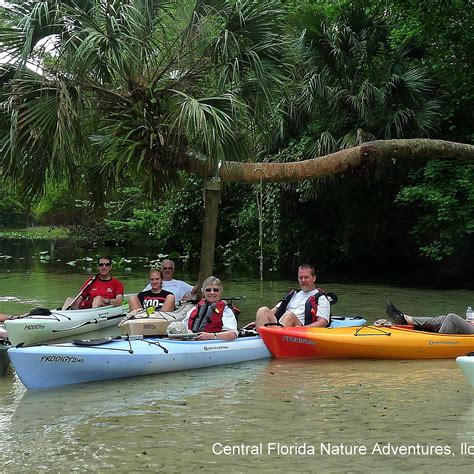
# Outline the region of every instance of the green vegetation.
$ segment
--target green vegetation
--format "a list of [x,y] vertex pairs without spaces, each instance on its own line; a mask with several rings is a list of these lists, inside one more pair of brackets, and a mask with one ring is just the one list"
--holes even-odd
[[418,221],[413,227],[411,231],[420,247],[421,252],[430,259],[436,261],[442,261],[445,256],[453,255],[458,248],[462,248],[474,234],[474,165],[463,166],[442,161],[433,161],[428,163],[424,169],[415,172],[410,176],[415,184],[403,188],[397,196],[397,201],[407,207],[413,206],[419,210]]
[[[472,63],[474,16],[469,0],[424,3],[407,0],[208,1],[141,2],[133,0],[110,2],[47,1],[35,9],[36,2],[16,2],[13,12],[0,6],[0,43],[17,55],[15,67],[4,67],[1,92],[0,169],[4,184],[0,198],[0,225],[8,228],[32,224],[66,227],[70,236],[81,241],[107,242],[198,259],[201,243],[204,179],[187,173],[205,160],[214,174],[223,160],[282,162],[302,161],[377,139],[430,137],[466,143],[473,143],[474,70]],[[303,260],[316,262],[321,269],[384,274],[388,270],[408,273],[424,265],[426,269],[460,255],[467,264],[457,272],[468,276],[474,251],[474,166],[461,162],[442,161],[402,162],[394,158],[392,164],[377,163],[337,176],[294,184],[224,184],[219,217],[216,256],[220,267],[259,267],[259,212],[262,220],[262,245],[266,269],[292,268]],[[27,56],[43,61],[49,76],[31,72],[20,59]],[[35,41],[56,34],[57,54],[43,51]]]
[[0,238],[9,239],[22,239],[39,240],[60,239],[64,239],[68,238],[68,234],[66,230],[61,228],[54,228],[46,226],[34,226],[36,227],[24,228],[18,228],[12,229],[4,228],[0,229]]

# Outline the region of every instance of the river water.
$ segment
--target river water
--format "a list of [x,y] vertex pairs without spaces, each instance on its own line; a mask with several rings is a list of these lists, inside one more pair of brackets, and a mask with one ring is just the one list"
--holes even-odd
[[[213,472],[306,472],[315,471],[338,472],[430,472],[435,469],[469,473],[474,455],[474,392],[465,381],[453,360],[416,361],[302,360],[293,361],[270,359],[255,362],[176,373],[78,385],[43,391],[26,391],[11,368],[0,379],[0,471],[5,472],[193,472],[201,469]],[[329,283],[322,286],[338,294],[339,301],[333,313],[363,315],[370,321],[384,316],[384,300],[391,299],[409,314],[440,314],[449,310],[463,314],[467,306],[474,304],[473,291],[357,282],[353,284]],[[75,295],[85,276],[80,269],[57,261],[41,262],[40,255],[32,253],[25,263],[4,263],[0,281],[0,313],[24,313],[34,306],[54,307],[60,305],[67,294]],[[272,304],[296,282],[223,276],[226,296],[246,295],[238,304],[242,310],[242,323],[252,319],[258,306]],[[131,271],[115,271],[115,275],[124,281],[127,293],[141,289],[146,279],[145,270],[134,266]],[[176,275],[192,281],[193,275]]]

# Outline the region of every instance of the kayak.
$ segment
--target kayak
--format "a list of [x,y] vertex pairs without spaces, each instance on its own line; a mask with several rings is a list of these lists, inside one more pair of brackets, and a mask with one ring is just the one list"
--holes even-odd
[[474,335],[463,335],[443,334],[414,330],[412,326],[395,326],[387,327],[364,326],[356,328],[325,328],[303,327],[290,328],[262,327],[258,331],[273,356],[279,358],[360,358],[383,359],[421,359],[454,358],[474,350]]
[[328,328],[345,327],[357,327],[365,325],[368,322],[363,317],[359,316],[331,316],[331,322]]
[[144,338],[140,336],[122,336],[116,339],[107,338],[96,341],[75,341],[71,343],[53,344],[28,347],[9,348],[8,353],[12,365],[23,384],[29,389],[43,389],[63,385],[185,370],[268,358],[272,356],[259,336],[238,338],[232,341],[215,340],[203,341],[180,340],[188,335],[174,335],[179,339]]
[[50,312],[50,314],[42,314],[26,315],[19,318],[5,321],[5,325],[8,335],[8,339],[13,346],[21,345],[29,345],[55,339],[67,337],[83,333],[116,325],[123,316],[125,307],[119,306],[107,306],[98,308],[73,310],[55,310],[45,311],[45,313]]
[[470,353],[456,358],[456,362],[467,380],[472,387],[474,387],[474,353]]
[[184,303],[174,311],[169,312],[161,311],[155,311],[150,314],[144,309],[137,311],[130,311],[119,325],[124,335],[162,336],[166,334],[166,330],[171,322],[178,322],[183,320],[188,312],[195,306],[191,303]]

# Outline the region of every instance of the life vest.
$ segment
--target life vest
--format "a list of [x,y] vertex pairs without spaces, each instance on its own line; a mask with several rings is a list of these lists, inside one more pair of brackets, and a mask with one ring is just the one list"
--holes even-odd
[[205,299],[202,299],[191,312],[188,323],[188,328],[195,332],[221,332],[223,327],[222,319],[223,313],[226,307],[226,303],[222,300],[214,304],[210,305],[207,303]]
[[[327,296],[326,292],[322,288],[317,288],[317,294],[313,295],[308,298],[305,304],[305,326],[313,323],[317,321],[318,300],[322,296]],[[327,326],[331,325],[331,313],[328,321]]]
[[283,315],[286,311],[286,309],[291,299],[296,292],[296,290],[292,290],[281,300],[280,305],[277,309],[275,313],[277,320],[279,320]]
[[[327,296],[327,294],[324,290],[320,288],[316,288],[318,292],[308,298],[305,304],[305,325],[308,325],[317,321],[317,317],[318,301],[321,296]],[[280,305],[277,309],[275,315],[278,321],[282,317],[285,312],[290,301],[296,292],[296,290],[291,290],[281,301]],[[332,320],[328,320],[327,326],[329,326]]]

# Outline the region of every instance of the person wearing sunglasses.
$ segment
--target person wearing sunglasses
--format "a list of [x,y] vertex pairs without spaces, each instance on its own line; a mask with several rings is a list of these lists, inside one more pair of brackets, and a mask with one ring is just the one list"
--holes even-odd
[[222,297],[223,286],[221,282],[218,278],[211,276],[204,281],[202,287],[202,291],[204,298],[191,310],[187,314],[182,323],[189,329],[198,334],[196,340],[233,340],[238,336],[237,321],[233,312]]
[[69,308],[72,309],[81,309],[94,308],[111,305],[118,306],[122,304],[124,292],[124,286],[119,280],[111,276],[112,264],[112,259],[108,256],[101,256],[98,260],[98,273],[94,277],[90,278],[83,284],[81,294],[74,299],[68,298],[64,304],[63,309]]
[[140,292],[136,295],[129,296],[128,301],[130,310],[138,310],[144,308],[154,307],[155,309],[169,312],[175,310],[175,298],[172,292],[163,289],[162,286],[163,275],[160,269],[155,268],[150,270],[149,275],[149,279],[151,286],[150,290]]
[[[165,290],[174,294],[175,300],[177,302],[184,300],[191,300],[196,298],[197,292],[197,285],[194,287],[183,281],[174,279],[175,265],[173,261],[168,259],[164,259],[161,264],[161,271],[163,276],[162,287]],[[141,291],[149,291],[152,287],[151,282]]]

